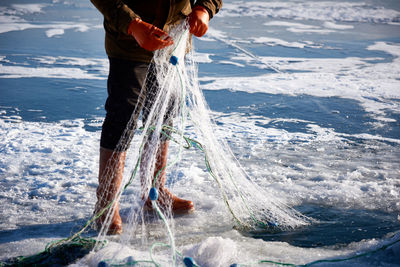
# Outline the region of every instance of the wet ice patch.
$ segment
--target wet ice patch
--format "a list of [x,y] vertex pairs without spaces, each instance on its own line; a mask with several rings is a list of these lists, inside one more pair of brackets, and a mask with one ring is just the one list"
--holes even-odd
[[70,29],[74,30],[78,32],[85,32],[89,30],[90,28],[91,27],[85,24],[69,23],[62,23],[64,24],[47,25],[46,28],[51,28],[45,32],[46,36],[50,38],[57,36],[63,35],[65,32],[65,30],[69,30]]
[[262,25],[269,26],[276,26],[289,28],[304,29],[304,30],[309,29],[316,29],[320,28],[318,26],[301,23],[296,22],[280,21],[270,21],[265,23]]
[[0,6],[0,22],[2,25],[0,32],[1,33],[6,31],[8,25],[14,23],[20,23],[24,24],[24,22],[26,22],[23,18],[24,14],[25,15],[36,13],[42,13],[44,8],[49,5],[45,4],[13,4],[10,6]]
[[43,8],[44,8],[49,5],[40,3],[41,4],[12,4],[11,7],[12,7],[11,11],[9,11],[10,13],[19,14],[24,14],[41,13],[43,12]]
[[332,22],[327,21],[323,23],[324,27],[333,29],[344,30],[352,29],[355,27],[352,25],[339,24]]
[[104,79],[104,77],[100,77],[94,74],[91,74],[84,70],[76,68],[46,68],[42,67],[34,68],[30,67],[14,66],[8,66],[0,65],[0,78],[30,78],[34,77],[47,78],[70,79],[96,79],[94,80]]
[[104,70],[108,70],[108,59],[100,58],[90,58],[86,57],[86,58],[73,57],[59,56],[48,56],[36,57],[36,56],[32,58],[30,57],[27,58],[29,59],[44,65],[55,65],[76,66],[81,66],[79,67],[87,66],[91,66],[95,67],[97,66]]
[[397,22],[400,16],[400,12],[395,10],[362,2],[357,3],[351,2],[321,1],[323,2],[306,2],[290,1],[282,2],[270,1],[266,2],[256,1],[235,1],[237,2],[226,3],[221,11],[220,16],[232,17],[243,16],[254,16],[294,20],[344,21],[355,22],[363,22],[384,23]]
[[[280,21],[270,21],[263,24],[266,26],[283,27],[287,28],[288,31],[295,32],[302,32],[327,33],[336,32],[329,30],[325,30],[320,26],[301,23],[296,22]],[[326,21],[321,25],[325,28],[337,30],[347,30],[352,29],[355,27],[353,25],[345,24],[340,24],[330,21]]]
[[63,35],[64,33],[64,29],[49,29],[51,30],[47,30],[46,33],[47,37],[51,38],[52,37],[59,35]]
[[303,48],[309,45],[307,43],[295,42],[288,42],[277,38],[263,37],[259,37],[257,38],[253,38],[253,42],[257,44],[262,43],[260,44],[265,44],[269,46],[277,46],[277,45],[286,47],[297,48]]
[[[400,74],[399,66],[400,62],[400,45],[393,43],[377,42],[366,49],[386,51],[395,57],[389,62],[375,62],[384,60],[378,57],[362,58],[353,57],[343,58],[295,58],[261,57],[255,58],[245,54],[236,54],[231,57],[232,61],[260,68],[267,68],[273,67],[279,69],[280,73],[273,73],[261,75],[254,77],[203,77],[199,80],[203,82],[202,89],[215,90],[227,89],[236,91],[259,92],[275,94],[298,95],[304,94],[322,97],[330,97],[334,96],[357,100],[369,112],[373,113],[376,119],[388,121],[385,112],[389,110],[397,113],[399,106],[400,93],[398,89]],[[283,42],[279,40],[268,39],[277,42]],[[283,45],[295,45],[285,43]]]
[[45,32],[46,36],[50,38],[56,36],[63,35],[65,31],[71,29],[80,32],[85,32],[92,28],[97,28],[96,26],[90,23],[79,21],[70,22],[66,21],[50,23],[38,23],[34,20],[26,18],[28,15],[46,13],[45,9],[51,5],[47,4],[43,4],[12,4],[10,7],[0,6],[0,21],[1,25],[0,29],[0,33],[4,33],[14,31],[21,31],[31,29],[47,29]]
[[324,34],[328,34],[336,31],[329,29],[325,29],[319,26],[300,23],[281,21],[270,21],[263,24],[268,27],[273,26],[286,27],[286,30],[295,33],[311,33]]
[[70,29],[80,32],[85,32],[92,28],[92,29],[96,28],[94,26],[83,23],[74,23],[64,22],[64,24],[36,24],[28,22],[24,20],[14,21],[3,22],[0,29],[0,33],[4,33],[14,31],[20,31],[32,29],[49,29],[45,31],[46,36],[50,38],[58,35],[62,35],[66,32],[64,31]]
[[25,61],[21,62],[6,58],[0,59],[0,78],[30,78],[34,77],[47,78],[70,79],[92,79],[99,80],[106,79],[108,70],[108,59],[85,58],[69,57],[58,56],[60,57],[46,56],[41,57],[26,55],[14,55],[12,56]]

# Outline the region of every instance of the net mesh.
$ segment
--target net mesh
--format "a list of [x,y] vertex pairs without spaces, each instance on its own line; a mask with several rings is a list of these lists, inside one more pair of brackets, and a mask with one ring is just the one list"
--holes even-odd
[[[151,206],[163,223],[164,234],[159,234],[159,242],[148,243],[148,227],[149,223],[146,203],[151,188],[157,188],[157,184],[168,169],[184,160],[187,149],[193,149],[202,154],[205,168],[219,189],[220,198],[215,201],[223,201],[236,229],[243,231],[265,230],[269,231],[288,230],[308,224],[311,220],[301,214],[258,186],[237,161],[225,139],[218,139],[215,134],[217,128],[200,88],[197,73],[197,66],[195,61],[187,23],[183,22],[168,33],[174,39],[174,45],[157,51],[150,65],[142,92],[157,92],[151,95],[141,95],[128,124],[111,158],[117,159],[126,151],[126,164],[122,183],[115,184],[114,179],[108,179],[107,190],[98,195],[98,199],[108,199],[108,203],[101,209],[97,209],[93,216],[81,230],[67,238],[49,244],[45,251],[31,257],[20,257],[10,260],[5,266],[21,265],[27,262],[30,264],[69,263],[91,251],[100,253],[109,239],[107,235],[108,229],[123,192],[136,181],[139,189],[133,198],[129,198],[130,203],[126,203],[130,209],[123,233],[117,241],[122,247],[131,245],[139,239],[141,243],[149,246],[151,259],[140,263],[160,266],[154,256],[155,251],[162,249],[164,264],[175,267],[178,256],[184,263],[191,260],[184,257],[175,249],[174,221],[170,202],[160,206],[153,200]],[[174,144],[176,148],[165,169],[156,172],[156,166],[161,145],[166,142]],[[102,177],[113,177],[123,170],[119,160],[109,160]],[[82,234],[90,232],[90,226],[96,227],[96,222],[99,217],[104,217],[96,239],[84,238]],[[114,254],[109,256],[108,262],[118,262],[119,266],[136,264],[141,262],[128,259],[116,260],[119,249]],[[140,116],[145,117],[142,127],[137,129]],[[161,223],[153,217],[152,223]],[[167,182],[172,185],[175,181],[171,179]],[[152,105],[145,105],[145,101],[150,101]],[[132,142],[134,135],[136,142]],[[110,195],[116,197],[109,199]]]
[[[146,226],[143,209],[150,190],[155,184],[161,173],[155,173],[155,168],[159,146],[167,139],[178,146],[178,152],[171,156],[167,168],[179,163],[184,157],[185,148],[191,147],[203,153],[205,167],[218,186],[221,196],[227,208],[228,213],[232,218],[237,229],[248,231],[257,229],[286,230],[308,224],[309,219],[276,198],[258,186],[244,170],[234,156],[225,140],[218,140],[215,135],[216,126],[212,119],[210,112],[199,86],[197,75],[197,66],[193,55],[187,23],[182,23],[168,33],[174,40],[174,45],[170,47],[156,51],[147,75],[145,91],[155,86],[157,93],[151,97],[152,104],[150,108],[143,111],[146,115],[146,119],[140,132],[134,131],[139,117],[139,112],[142,106],[138,105],[133,113],[130,121],[115,151],[124,151],[130,146],[127,157],[127,165],[124,180],[120,187],[115,201],[119,201],[122,192],[137,176],[140,181],[140,192],[132,202],[132,208],[120,242],[129,243],[130,239],[139,236],[145,236]],[[158,210],[169,232],[169,243],[173,245],[173,216],[170,208],[154,207]],[[104,224],[97,239],[101,242],[106,238],[107,224]],[[106,221],[110,221],[114,206],[108,213]],[[135,132],[138,142],[130,144]],[[117,166],[108,166],[108,172],[115,170]]]

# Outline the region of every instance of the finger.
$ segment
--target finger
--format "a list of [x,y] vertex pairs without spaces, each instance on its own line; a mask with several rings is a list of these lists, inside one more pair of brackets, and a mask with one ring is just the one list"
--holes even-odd
[[167,46],[173,44],[173,39],[165,32],[157,28],[151,33],[151,37],[155,43],[160,44]]
[[[160,38],[164,36],[168,37],[168,34],[164,31],[156,27],[155,26],[152,30],[152,34],[155,35]],[[163,37],[162,39],[164,39]]]
[[170,38],[169,40],[165,40],[157,39],[158,40],[154,42],[154,50],[156,50],[164,48],[173,44],[173,40]]
[[173,41],[168,41],[170,42],[163,42],[161,45],[160,43],[161,47],[159,49],[169,46],[173,44]]
[[197,36],[196,34],[198,30],[198,25],[197,21],[193,21],[190,25],[190,33],[191,33]]
[[162,35],[160,39],[168,42],[172,42],[173,44],[173,39],[168,35],[164,35],[163,37]]
[[208,26],[204,25],[203,25],[199,31],[199,35],[196,37],[201,37],[207,32],[208,28]]
[[203,30],[199,30],[196,35],[196,37],[202,37],[204,35],[205,31]]
[[171,37],[167,37],[167,39],[160,39],[159,37],[158,42],[161,44],[167,46],[172,45],[174,43],[172,38]]

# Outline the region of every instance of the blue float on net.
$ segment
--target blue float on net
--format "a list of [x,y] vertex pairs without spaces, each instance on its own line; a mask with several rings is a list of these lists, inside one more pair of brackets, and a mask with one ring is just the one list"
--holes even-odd
[[150,200],[155,201],[158,199],[158,192],[156,188],[154,187],[153,186],[150,190],[149,195]]
[[134,265],[137,263],[132,256],[130,256],[125,259],[125,264],[129,266]]
[[98,267],[108,267],[108,264],[104,261],[100,261],[97,266]]
[[186,267],[191,267],[195,266],[193,259],[190,257],[185,257],[183,260],[184,263]]
[[170,63],[174,65],[177,65],[178,61],[178,58],[176,56],[172,55],[170,58]]
[[274,227],[278,227],[280,225],[278,223],[274,222],[268,222],[270,221],[267,222],[268,226]]

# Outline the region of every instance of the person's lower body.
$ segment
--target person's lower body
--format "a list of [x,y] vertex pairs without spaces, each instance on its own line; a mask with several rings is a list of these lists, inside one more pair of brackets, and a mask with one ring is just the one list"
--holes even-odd
[[[122,222],[119,214],[118,201],[111,203],[116,197],[122,181],[126,152],[137,124],[140,113],[144,107],[145,111],[151,109],[151,96],[154,96],[157,92],[151,91],[143,84],[148,82],[149,78],[145,81],[147,72],[150,64],[110,58],[110,69],[107,86],[108,96],[105,107],[107,113],[103,124],[100,143],[99,184],[97,191],[97,202],[95,208],[95,214],[104,209],[112,207],[114,211],[111,218],[111,222],[107,232],[109,234],[120,234],[122,231]],[[157,150],[157,157],[155,165],[155,175],[160,172],[162,173],[158,182],[157,186],[160,196],[158,201],[159,205],[164,206],[168,203],[172,203],[171,210],[176,213],[186,213],[194,210],[194,206],[192,201],[180,199],[174,195],[165,188],[166,175],[165,170],[167,160],[168,140],[162,140]],[[100,227],[105,223],[105,216],[100,216],[95,223]],[[143,154],[149,153],[145,144]]]

